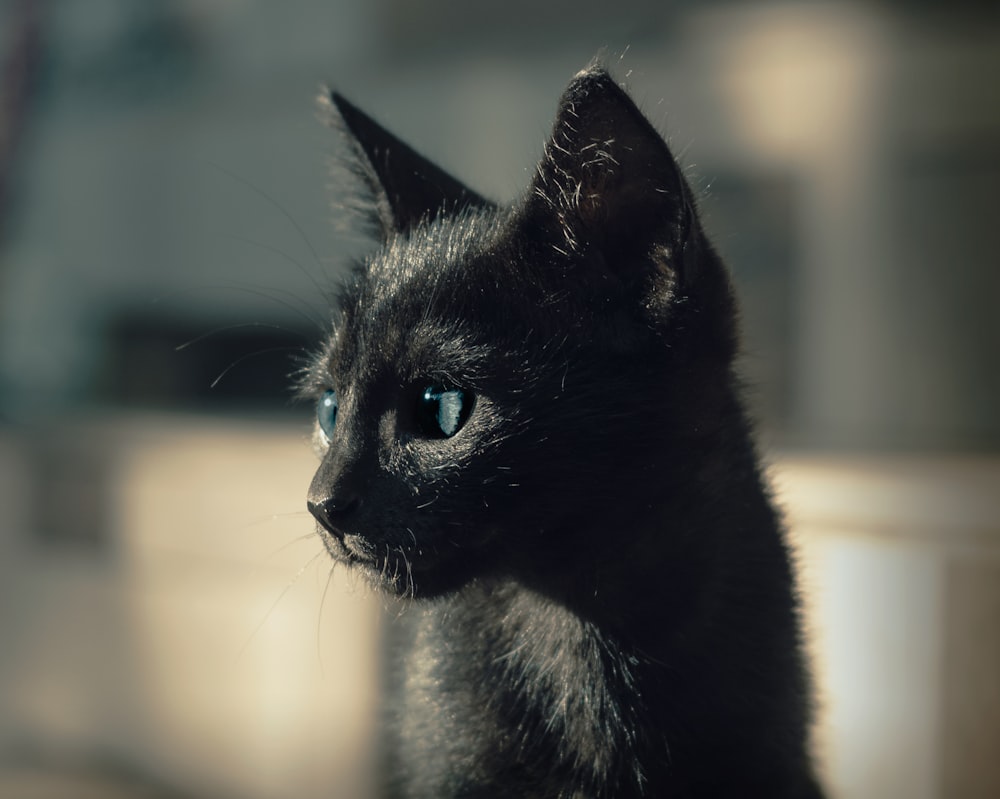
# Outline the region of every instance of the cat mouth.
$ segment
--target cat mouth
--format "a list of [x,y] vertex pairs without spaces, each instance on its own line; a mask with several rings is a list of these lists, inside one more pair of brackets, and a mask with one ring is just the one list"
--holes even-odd
[[333,533],[322,526],[318,525],[319,534],[328,552],[335,560],[347,563],[351,565],[375,565],[378,560],[373,546],[360,536],[353,534]]
[[360,570],[376,589],[393,595],[414,597],[417,593],[416,576],[429,571],[427,564],[418,564],[402,547],[378,546],[363,536],[347,533],[333,533],[319,525],[319,533],[327,551],[335,561]]

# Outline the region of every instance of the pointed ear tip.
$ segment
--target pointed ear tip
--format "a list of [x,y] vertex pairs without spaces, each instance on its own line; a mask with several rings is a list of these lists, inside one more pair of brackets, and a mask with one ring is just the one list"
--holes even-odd
[[346,121],[348,117],[356,116],[361,112],[347,98],[338,91],[328,85],[322,84],[317,97],[317,104],[321,111],[338,116]]
[[340,93],[334,89],[324,86],[323,93],[320,98],[333,109],[342,115],[344,114],[345,110],[349,112],[354,106]]
[[602,60],[596,59],[574,75],[566,91],[567,95],[589,94],[594,91],[614,91],[621,92],[622,88],[614,78]]
[[609,70],[601,57],[595,57],[593,60],[575,74],[573,80],[610,78]]
[[324,86],[318,99],[318,105],[321,113],[327,124],[332,128],[346,132],[350,136],[356,138],[369,126],[373,123],[363,112],[336,90]]
[[319,88],[315,101],[317,111],[321,118],[329,124],[333,123],[335,124],[340,114],[338,103],[339,95],[327,85],[323,84]]

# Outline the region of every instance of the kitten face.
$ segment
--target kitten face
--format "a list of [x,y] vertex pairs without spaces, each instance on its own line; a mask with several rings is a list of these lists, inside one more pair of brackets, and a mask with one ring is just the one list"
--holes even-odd
[[[318,416],[315,440],[323,461],[310,490],[311,509],[320,518],[325,544],[334,557],[366,569],[385,589],[399,593],[438,593],[461,581],[472,565],[467,550],[487,545],[498,530],[489,513],[487,487],[502,470],[500,443],[512,420],[498,399],[504,392],[503,352],[471,323],[483,301],[470,281],[454,281],[448,271],[485,270],[487,258],[474,251],[474,239],[452,243],[451,250],[462,248],[462,257],[452,264],[440,263],[441,236],[448,234],[439,224],[416,232],[410,241],[400,241],[379,253],[345,298],[342,321],[314,371],[314,382],[327,409]],[[331,418],[329,392],[335,392],[336,414]],[[481,229],[496,223],[490,219],[478,221]]]
[[[334,120],[353,147],[357,170],[373,195],[374,225],[384,245],[357,274],[342,299],[342,319],[308,377],[308,392],[317,400],[316,447],[322,461],[309,490],[309,505],[331,556],[362,570],[386,592],[415,596],[438,596],[478,577],[536,569],[591,537],[614,535],[631,508],[643,505],[641,474],[654,466],[673,430],[692,425],[675,398],[703,392],[727,370],[732,356],[732,330],[706,321],[731,317],[728,285],[698,232],[680,173],[663,142],[617,85],[600,69],[579,75],[564,96],[552,138],[526,196],[510,208],[496,208],[422,158],[334,94]],[[685,368],[688,363],[709,364],[709,379]],[[714,304],[726,314],[702,313]]]
[[566,523],[566,492],[582,489],[580,472],[602,447],[581,454],[580,443],[610,437],[615,426],[590,396],[573,392],[604,392],[615,371],[603,325],[580,323],[588,315],[582,303],[559,295],[541,304],[525,299],[538,295],[537,258],[524,251],[521,223],[510,215],[488,210],[465,214],[459,227],[440,222],[420,227],[377,253],[344,300],[342,321],[312,373],[318,405],[315,441],[322,460],[310,490],[310,502],[328,550],[335,558],[359,567],[389,592],[427,596],[453,589],[476,576],[509,569],[530,556],[538,538]]

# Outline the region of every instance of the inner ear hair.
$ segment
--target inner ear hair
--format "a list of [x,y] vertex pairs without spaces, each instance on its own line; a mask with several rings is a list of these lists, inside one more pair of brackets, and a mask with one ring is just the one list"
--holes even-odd
[[321,108],[326,111],[329,124],[342,134],[348,145],[351,160],[347,168],[360,179],[366,192],[370,197],[376,231],[384,242],[394,234],[406,234],[420,224],[442,215],[454,213],[468,207],[491,208],[493,204],[474,191],[470,189],[392,134],[336,91],[327,91],[321,98]]

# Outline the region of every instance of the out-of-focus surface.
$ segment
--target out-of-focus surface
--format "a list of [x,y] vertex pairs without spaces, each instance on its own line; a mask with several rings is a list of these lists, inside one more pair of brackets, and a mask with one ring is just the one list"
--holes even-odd
[[[11,786],[34,785],[40,798],[68,794],[37,787],[55,779],[116,784],[121,796],[265,797],[366,797],[370,786],[381,604],[348,574],[332,570],[304,515],[295,510],[312,468],[301,431],[293,425],[139,416],[57,429],[67,447],[99,447],[104,454],[104,490],[99,496],[107,531],[97,553],[29,539],[30,516],[16,484],[32,448],[26,438],[1,438],[3,528],[16,534],[4,544],[1,611],[5,640],[0,666],[0,796],[25,796]],[[833,797],[848,799],[994,797],[1000,787],[996,750],[1000,730],[1000,459],[800,455],[777,458],[772,470],[799,555],[806,605],[805,618],[819,691],[817,755]]]
[[1000,524],[1000,459],[975,457],[794,456],[778,459],[773,470],[775,486],[786,511],[798,560],[805,609],[804,622],[818,687],[817,754],[832,797],[918,797],[922,799],[985,798],[1000,794],[1000,766],[995,758],[1000,739]]
[[743,365],[766,451],[776,450],[776,481],[801,553],[811,646],[822,691],[818,752],[835,799],[1000,796],[1000,358],[1000,11],[988,2],[672,2],[471,4],[391,0],[0,2],[0,797],[364,797],[369,783],[380,604],[322,558],[303,500],[314,463],[306,440],[311,409],[290,403],[289,374],[328,323],[325,295],[363,241],[344,227],[325,161],[336,145],[312,106],[320,81],[331,82],[398,134],[483,193],[508,200],[525,186],[564,83],[600,49],[681,155],[716,243],[732,267],[743,304],[748,349]]
[[[4,555],[4,655],[0,663],[0,797],[11,781],[52,771],[75,770],[91,779],[124,780],[170,796],[320,797],[365,795],[372,750],[371,729],[377,662],[378,607],[370,595],[333,568],[301,507],[300,495],[314,467],[301,433],[285,426],[141,417],[57,429],[59,437],[68,447],[100,448],[104,456],[102,489],[95,500],[106,522],[97,552],[61,542],[31,542],[28,510],[11,514],[19,495],[3,493],[4,527],[20,539]],[[4,476],[23,472],[32,446],[25,438],[4,440]]]

